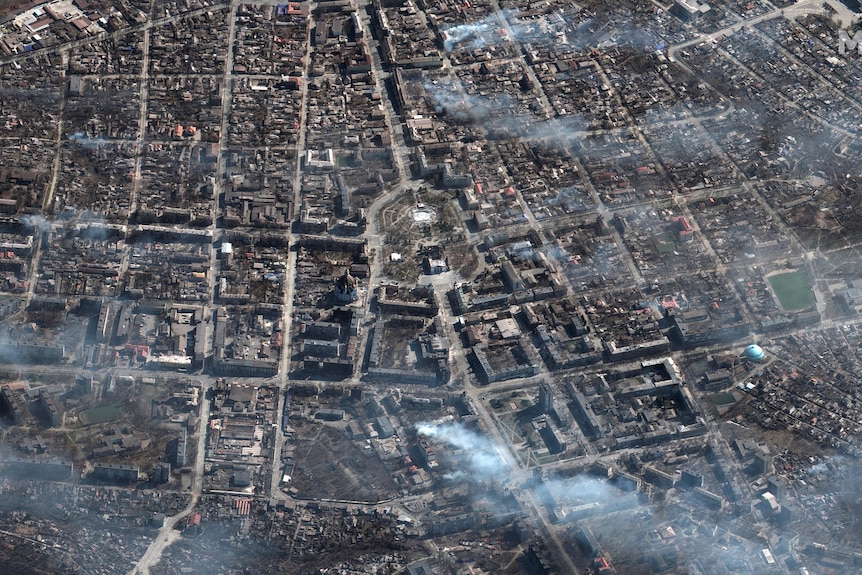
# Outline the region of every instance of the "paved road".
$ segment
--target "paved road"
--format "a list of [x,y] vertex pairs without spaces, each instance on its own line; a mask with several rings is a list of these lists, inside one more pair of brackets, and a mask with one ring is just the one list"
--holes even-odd
[[142,182],[142,167],[144,152],[144,143],[146,139],[146,132],[148,121],[149,72],[151,31],[148,29],[143,32],[142,65],[140,75],[140,86],[139,91],[140,108],[138,120],[138,134],[136,150],[133,187],[131,195],[129,211],[131,215],[137,210]]
[[356,13],[363,33],[364,43],[370,59],[372,77],[374,78],[376,90],[381,96],[380,100],[383,108],[385,122],[391,137],[394,164],[399,174],[399,183],[403,186],[407,186],[410,179],[409,167],[411,150],[405,142],[400,119],[394,109],[390,98],[388,97],[384,82],[389,77],[389,73],[384,70],[380,57],[377,41],[372,38],[370,18],[367,8],[373,3],[369,0],[358,0]]
[[277,410],[276,419],[277,423],[274,433],[274,440],[271,463],[270,497],[281,499],[285,497],[280,490],[282,475],[282,453],[286,439],[285,431],[281,421],[281,416],[284,412],[284,405],[285,393],[289,386],[288,374],[290,366],[291,344],[294,292],[296,280],[296,269],[297,251],[292,249],[288,256],[287,269],[285,276],[285,288],[282,318],[282,331],[283,337],[279,368]]
[[[201,495],[206,453],[206,442],[210,408],[210,393],[212,378],[208,377],[195,378],[202,382],[198,428],[196,432],[197,442],[196,457],[193,469],[191,493],[192,497],[188,506],[179,513],[168,518],[147,550],[128,574],[132,575],[149,575],[149,569],[158,563],[165,549],[181,537],[181,531],[175,528],[192,513]],[[216,200],[221,190],[222,176],[226,168],[224,159],[227,142],[227,135],[231,97],[233,58],[232,47],[236,34],[234,13],[238,4],[232,1],[230,7],[227,57],[225,63],[222,98],[222,130],[220,142],[220,160],[217,170],[216,185],[213,192]],[[144,49],[141,76],[141,112],[139,118],[139,136],[138,155],[136,159],[136,175],[132,209],[137,201],[141,183],[140,170],[144,151],[142,146],[145,136],[147,120],[148,77],[150,42],[149,26],[144,31]],[[211,250],[210,284],[215,289],[219,263],[217,250]],[[218,227],[216,216],[218,201],[213,201],[210,230],[214,241],[218,241],[221,231]],[[189,13],[175,15],[172,19],[187,17]]]
[[192,497],[188,506],[179,513],[167,518],[163,527],[159,531],[147,550],[128,575],[149,575],[149,568],[158,563],[165,549],[178,539],[181,535],[181,531],[176,529],[177,525],[192,513],[201,495],[206,453],[206,432],[209,420],[210,405],[209,394],[211,385],[205,379],[201,391],[200,412],[197,433],[197,447],[195,463],[193,468],[192,487],[191,491]]
[[[509,448],[510,442],[506,440],[481,397],[488,391],[485,387],[480,388],[465,382],[465,391],[482,422],[490,438],[496,446],[496,450],[515,480],[521,484],[529,478],[529,473],[515,458]],[[575,574],[579,572],[560,536],[557,526],[552,524],[533,490],[524,490],[519,492],[521,503],[531,513],[545,536],[546,542],[555,549],[557,555],[567,573]],[[518,59],[537,92],[537,96],[547,118],[555,116],[553,108],[532,68],[524,59],[524,46],[519,46]],[[527,218],[526,224],[540,236],[546,239],[544,228],[537,220],[522,196],[518,192],[518,200]],[[454,318],[449,312],[448,302],[440,301],[441,316],[451,343],[455,345],[458,337],[452,328]],[[453,353],[452,377],[458,374],[468,374],[470,370],[463,352]],[[517,38],[497,0],[491,0],[491,4],[498,20],[511,38]],[[454,85],[463,95],[463,90],[457,77],[453,74]],[[445,58],[446,66],[451,68],[451,64]],[[443,293],[438,293],[438,297],[442,297]]]
[[[395,163],[400,176],[400,184],[377,199],[368,210],[369,223],[367,236],[376,256],[369,287],[377,285],[381,278],[383,248],[378,216],[382,209],[405,193],[412,193],[417,183],[411,182],[408,169],[410,149],[405,143],[399,121],[387,97],[382,99],[387,126],[392,136]],[[192,501],[183,511],[167,519],[150,546],[130,573],[145,574],[158,562],[163,553],[181,534],[176,528],[193,510],[201,494],[206,447],[206,432],[210,403],[207,397],[211,379],[200,378],[204,383],[200,422],[197,431],[197,452],[193,472]],[[112,33],[14,58],[21,60],[41,54],[57,52],[67,57],[70,50],[78,46],[139,31],[144,31],[144,58],[141,73],[141,112],[138,120],[139,138],[133,210],[139,194],[142,145],[146,129],[150,28],[194,14],[222,8],[229,4],[218,4],[201,9],[160,19]],[[508,443],[482,399],[485,394],[500,392],[538,383],[538,378],[498,383],[480,388],[467,384],[466,390],[492,440],[497,444],[500,457],[507,464],[515,478],[524,480],[529,476],[508,447]],[[229,19],[228,50],[223,81],[222,129],[216,194],[220,191],[221,177],[225,172],[225,153],[227,145],[232,84],[233,50],[236,28],[234,14],[237,3],[232,1]],[[279,387],[282,391],[287,388],[292,310],[296,269],[296,252],[290,252],[283,305],[283,328],[286,336],[280,358]],[[524,490],[520,496],[525,507],[533,512],[549,540],[558,550],[567,572],[576,573],[577,569],[561,539],[558,527],[550,523],[541,503],[532,491]],[[369,0],[361,0],[358,13],[368,42],[373,71],[378,90],[385,95],[383,81],[387,75],[375,49],[364,8]],[[279,489],[281,474],[280,456],[285,439],[279,424],[275,438],[270,489],[270,496],[283,497]],[[754,19],[740,22],[714,34],[672,47],[669,52],[672,56],[684,48],[761,21],[781,16],[782,12],[777,10]],[[618,458],[625,451],[589,455],[573,461],[569,460],[548,465],[546,469],[574,465],[587,465],[595,461]],[[546,113],[552,116],[554,112],[531,67],[524,62],[522,52],[519,57],[534,86],[539,90],[539,98]],[[644,283],[637,267],[617,234],[616,240],[632,275],[638,283]],[[544,234],[542,226],[535,218],[520,193],[518,198],[528,218],[525,226]],[[586,177],[584,182],[600,211],[609,221],[611,214]],[[303,150],[307,116],[303,99],[297,150]],[[454,372],[465,374],[470,370],[462,353],[453,355]],[[386,503],[366,504],[345,500],[328,502],[349,509],[367,508]],[[496,0],[492,0],[492,5],[500,21],[511,37],[515,37],[504,14]],[[444,323],[453,345],[458,338],[452,327],[453,316],[444,310]],[[301,154],[298,155],[294,190],[298,207],[301,176]],[[46,203],[50,202],[56,181],[60,157],[57,153]],[[392,502],[404,506],[423,497],[394,498]],[[647,151],[651,149],[637,129],[626,127],[620,131],[634,130]],[[805,0],[794,5],[793,9],[803,10],[814,1]],[[446,287],[446,279],[442,276],[437,279],[440,288]],[[441,309],[448,310],[440,289],[438,294],[441,298]],[[53,368],[36,366],[31,369],[55,372]],[[307,66],[311,59],[308,55],[304,60],[306,68],[302,78],[307,78]],[[685,199],[676,194],[676,199],[685,207]],[[140,370],[128,370],[129,374],[140,375]],[[219,231],[214,223],[212,227],[215,238]],[[697,220],[688,217],[694,227]],[[60,146],[60,129],[56,146]],[[635,123],[628,117],[631,127]],[[31,282],[31,295],[35,282]],[[721,448],[726,453],[726,444]]]
[[745,20],[741,20],[729,26],[707,34],[701,34],[696,38],[668,47],[668,55],[672,60],[680,50],[707,42],[711,42],[718,38],[733,34],[744,27],[752,27],[762,22],[780,17],[784,17],[786,13],[793,16],[810,13],[824,13],[822,0],[800,0],[791,6],[783,9],[776,9],[758,16]]
[[229,3],[218,3],[212,5],[172,15],[164,18],[150,19],[147,22],[126,27],[113,32],[105,32],[89,37],[36,50],[0,58],[0,66],[14,61],[20,63],[30,59],[47,55],[60,54],[80,47],[110,39],[116,39],[137,32],[141,32],[189,17],[200,15],[215,11],[230,5]]

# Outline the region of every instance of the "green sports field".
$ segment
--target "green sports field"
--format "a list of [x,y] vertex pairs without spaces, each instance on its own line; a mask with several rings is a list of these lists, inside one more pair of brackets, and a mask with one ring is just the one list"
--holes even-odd
[[112,406],[105,406],[103,407],[97,407],[83,411],[79,414],[83,424],[97,424],[121,418],[123,415],[123,410],[118,407]]
[[735,403],[736,399],[732,393],[728,393],[719,393],[713,396],[713,402],[718,406],[726,406]]
[[809,279],[806,273],[800,270],[790,272],[782,273],[770,276],[767,279],[782,308],[786,311],[799,311],[810,307],[815,304],[815,297],[809,286]]

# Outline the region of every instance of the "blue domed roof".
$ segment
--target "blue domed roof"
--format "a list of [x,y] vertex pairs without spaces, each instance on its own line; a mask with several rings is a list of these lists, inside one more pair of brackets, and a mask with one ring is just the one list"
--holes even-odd
[[750,361],[755,362],[761,361],[765,356],[764,352],[760,346],[753,344],[746,347],[743,352],[743,356]]

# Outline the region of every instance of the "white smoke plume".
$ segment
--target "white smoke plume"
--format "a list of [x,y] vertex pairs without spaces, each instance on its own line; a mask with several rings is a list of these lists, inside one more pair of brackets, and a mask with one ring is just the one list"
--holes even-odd
[[589,503],[599,503],[615,508],[629,508],[638,505],[636,492],[625,492],[612,485],[608,481],[585,475],[578,475],[570,478],[556,478],[546,481],[543,487],[555,501],[562,504],[575,505]]
[[546,119],[539,118],[523,110],[521,103],[506,94],[500,94],[493,97],[487,97],[470,94],[458,94],[446,85],[426,83],[423,87],[436,111],[452,118],[457,122],[476,124],[486,131],[491,138],[501,139],[521,139],[547,148],[566,149],[587,134],[588,122],[579,115],[574,114]]
[[[494,38],[488,34],[495,26],[499,27],[500,23],[496,15],[492,14],[478,22],[458,25],[443,30],[445,38],[444,43],[444,49],[448,52],[465,45],[473,49],[482,48],[494,43]],[[505,37],[501,37],[500,42]]]
[[[448,423],[444,424],[428,423],[420,423],[416,428],[418,434],[447,444],[452,447],[463,450],[466,463],[469,468],[463,472],[469,474],[472,479],[477,480],[502,479],[510,470],[498,452],[496,446],[487,438],[458,424]],[[462,473],[458,473],[459,478]]]
[[77,132],[68,135],[68,139],[76,144],[86,148],[97,148],[103,146],[109,145],[113,142],[101,137],[92,137],[82,132]]
[[[523,45],[540,45],[555,44],[564,45],[573,50],[604,49],[619,46],[632,46],[639,49],[661,49],[664,45],[661,39],[650,33],[629,27],[622,29],[618,28],[610,21],[601,22],[591,17],[579,22],[566,22],[564,18],[548,15],[538,20],[520,20],[518,10],[504,10],[499,14],[493,13],[476,22],[451,26],[442,30],[444,37],[443,47],[448,52],[461,49],[473,49],[491,48],[508,41]],[[499,16],[505,20],[509,27],[505,27]]]
[[44,217],[37,214],[29,214],[24,216],[20,219],[25,225],[33,228],[38,233],[42,233],[50,231],[52,228],[51,222]]

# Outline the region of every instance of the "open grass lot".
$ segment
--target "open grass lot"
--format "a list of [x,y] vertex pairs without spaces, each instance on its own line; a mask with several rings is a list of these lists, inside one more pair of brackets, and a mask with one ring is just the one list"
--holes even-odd
[[805,309],[815,304],[815,297],[809,286],[809,280],[807,274],[801,270],[783,273],[770,276],[767,279],[781,306],[786,311],[796,311]]
[[373,450],[360,449],[338,429],[317,423],[313,424],[299,424],[295,427],[299,438],[296,451],[296,464],[293,475],[292,486],[298,489],[300,497],[312,499],[317,498],[348,499],[358,501],[378,501],[392,496],[397,488],[384,464]]
[[123,415],[123,410],[114,406],[104,406],[86,410],[80,413],[82,423],[89,424],[97,424],[121,418]]
[[736,398],[730,393],[719,393],[713,396],[713,402],[718,406],[724,406],[732,404],[736,402]]

